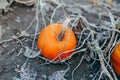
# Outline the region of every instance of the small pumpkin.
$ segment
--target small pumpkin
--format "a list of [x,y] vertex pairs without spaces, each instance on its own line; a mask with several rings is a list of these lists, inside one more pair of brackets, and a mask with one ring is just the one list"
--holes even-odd
[[[60,42],[59,39],[57,37],[61,32],[62,28],[62,24],[60,23],[53,23],[55,24],[51,24],[47,26],[41,31],[39,36],[38,39],[38,49],[41,50],[43,56],[48,59],[51,60],[53,60],[58,61],[63,60],[69,57],[74,51],[71,49],[75,49],[77,43],[76,38],[73,31],[68,27],[66,28],[65,33],[62,40]],[[66,51],[67,51],[69,52],[63,53]],[[67,50],[72,50],[70,51]]]
[[119,75],[120,75],[120,43],[118,44],[117,44],[113,51],[111,55],[111,63],[115,72]]

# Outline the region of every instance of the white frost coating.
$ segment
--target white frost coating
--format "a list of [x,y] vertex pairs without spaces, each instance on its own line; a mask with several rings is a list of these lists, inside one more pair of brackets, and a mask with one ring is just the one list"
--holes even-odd
[[7,0],[0,0],[0,9],[7,9],[5,8],[9,5],[8,4]]
[[30,65],[25,62],[21,67],[20,74],[20,78],[14,77],[13,80],[35,80],[37,75],[37,74],[34,70],[30,69]]
[[40,56],[40,52],[33,51],[33,50],[28,47],[25,47],[24,57],[25,56],[29,58],[34,58],[38,56],[39,54]]
[[57,71],[52,74],[53,75],[48,76],[48,80],[66,80],[64,77],[64,76],[66,72],[66,70],[60,70],[62,71]]

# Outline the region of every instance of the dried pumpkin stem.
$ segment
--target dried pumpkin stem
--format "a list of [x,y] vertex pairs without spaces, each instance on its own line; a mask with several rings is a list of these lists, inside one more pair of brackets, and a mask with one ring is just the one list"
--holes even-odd
[[63,22],[61,33],[60,31],[60,34],[58,36],[58,40],[61,41],[62,41],[63,38],[67,27],[68,25],[71,20],[68,18]]
[[61,41],[62,41],[63,38],[67,27],[68,27],[68,25],[71,20],[68,15],[64,8],[64,6],[62,6],[62,8],[64,15],[66,19],[63,24],[61,32],[58,36],[58,40]]

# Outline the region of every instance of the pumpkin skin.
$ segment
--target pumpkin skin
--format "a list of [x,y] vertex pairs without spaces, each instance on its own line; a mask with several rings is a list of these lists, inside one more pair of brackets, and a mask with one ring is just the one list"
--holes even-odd
[[111,63],[115,72],[119,75],[120,75],[120,43],[118,44],[117,44],[112,53],[111,58]]
[[41,50],[43,56],[48,59],[51,60],[58,61],[63,60],[67,58],[74,52],[73,50],[65,53],[63,52],[73,49],[75,49],[77,43],[76,38],[73,32],[70,28],[67,27],[63,38],[62,41],[60,41],[57,39],[57,35],[59,35],[61,31],[62,27],[62,24],[58,23],[53,23],[55,24],[51,24],[47,26],[41,31],[39,36],[38,39],[38,49]]

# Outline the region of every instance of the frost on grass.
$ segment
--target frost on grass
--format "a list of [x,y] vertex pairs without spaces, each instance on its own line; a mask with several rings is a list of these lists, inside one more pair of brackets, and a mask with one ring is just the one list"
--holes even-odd
[[4,10],[6,13],[9,9],[10,4],[11,5],[14,0],[9,0],[9,3],[8,0],[0,0],[0,9]]
[[62,71],[57,71],[52,74],[53,75],[48,76],[48,80],[66,80],[64,77],[64,76],[66,72],[66,70],[60,70]]
[[20,78],[16,77],[13,78],[13,80],[36,80],[37,73],[32,69],[30,69],[30,64],[25,63],[21,66],[20,73]]
[[34,58],[36,57],[41,53],[39,52],[34,51],[28,47],[25,47],[24,57],[25,56],[29,58]]
[[8,4],[7,0],[0,0],[0,9],[7,9],[5,8],[9,5]]

